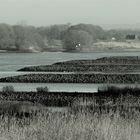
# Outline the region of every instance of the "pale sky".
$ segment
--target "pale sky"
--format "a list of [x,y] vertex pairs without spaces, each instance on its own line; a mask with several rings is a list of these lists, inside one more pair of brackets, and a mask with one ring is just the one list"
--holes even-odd
[[72,23],[73,24],[81,23],[100,24],[135,24],[140,23],[140,0],[0,0],[0,23],[16,24],[22,22],[20,21],[25,21],[28,25],[43,26],[54,24]]

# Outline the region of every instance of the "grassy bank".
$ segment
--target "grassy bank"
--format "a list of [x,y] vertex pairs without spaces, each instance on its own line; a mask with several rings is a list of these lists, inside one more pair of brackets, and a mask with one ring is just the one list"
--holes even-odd
[[115,83],[113,84],[120,83],[131,84],[140,83],[140,74],[28,74],[26,75],[17,76],[2,78],[1,77],[0,82],[7,82],[24,83]]
[[54,72],[86,72],[90,71],[105,72],[131,72],[140,71],[140,58],[138,57],[103,57],[105,58],[101,58],[94,60],[75,60],[63,62],[59,62],[52,65],[48,65],[34,66],[22,68],[19,70],[17,71],[32,71],[39,72],[37,71]]
[[89,65],[68,65],[62,64],[64,65],[59,64],[61,65],[50,65],[38,66],[34,66],[22,68],[19,70],[17,71],[23,71],[40,72],[93,72],[91,71],[96,72],[102,72],[109,73],[122,72],[126,73],[127,72],[140,72],[140,65],[138,64],[132,65],[128,64],[122,65],[117,64],[119,65],[108,64],[110,65],[101,64],[103,65],[99,64]]

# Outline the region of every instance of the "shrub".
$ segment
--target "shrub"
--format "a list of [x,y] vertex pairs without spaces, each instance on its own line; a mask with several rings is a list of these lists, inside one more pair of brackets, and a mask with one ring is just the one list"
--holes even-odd
[[47,86],[45,87],[38,87],[36,88],[37,92],[49,92],[49,90]]
[[14,92],[15,91],[13,86],[9,85],[10,86],[4,86],[2,89],[3,92]]

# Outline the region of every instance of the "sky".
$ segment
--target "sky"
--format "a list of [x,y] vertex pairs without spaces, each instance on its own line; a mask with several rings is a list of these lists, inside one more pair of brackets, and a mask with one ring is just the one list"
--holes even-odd
[[140,0],[0,0],[0,23],[17,24],[23,24],[39,26],[46,26],[54,24],[62,24],[69,23],[73,24],[84,23],[94,24],[98,25],[103,24],[136,24],[140,23]]

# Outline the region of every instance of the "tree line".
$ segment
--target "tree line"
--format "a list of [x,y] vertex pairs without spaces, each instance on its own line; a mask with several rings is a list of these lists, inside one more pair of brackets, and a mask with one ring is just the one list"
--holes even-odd
[[40,27],[17,25],[10,25],[2,23],[0,25],[0,50],[16,51],[20,51],[24,52],[29,51],[35,51],[33,50],[40,51],[44,51],[48,50],[49,46],[54,45],[56,45],[56,41],[59,41],[64,50],[69,51],[75,51],[75,50],[79,51],[83,48],[85,47],[89,47],[95,42],[99,40],[108,40],[113,37],[114,37],[118,40],[124,40],[126,35],[129,34],[136,34],[140,37],[140,31],[138,30],[104,30],[99,26],[97,26],[89,24],[84,24],[72,25],[72,26],[69,24],[55,25],[44,27]]

